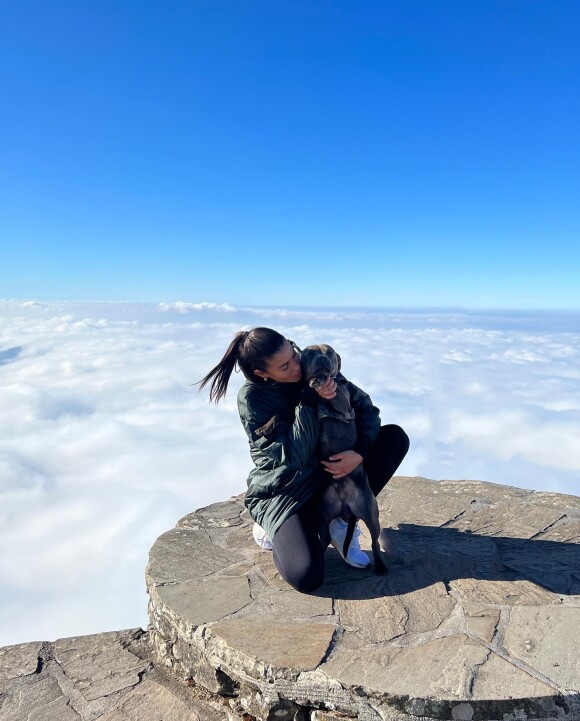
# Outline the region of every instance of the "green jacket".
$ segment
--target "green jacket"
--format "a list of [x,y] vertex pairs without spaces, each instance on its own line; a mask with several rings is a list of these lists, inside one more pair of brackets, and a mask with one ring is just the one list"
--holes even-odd
[[[273,538],[280,525],[300,508],[326,481],[326,472],[314,473],[322,467],[317,455],[319,427],[317,408],[304,405],[300,402],[303,383],[279,383],[270,380],[266,383],[246,381],[238,393],[238,408],[241,420],[249,440],[250,452],[254,465],[247,480],[248,488],[245,498],[245,504],[251,516],[266,532],[269,538]],[[365,458],[370,447],[376,438],[380,427],[379,410],[373,405],[369,396],[353,384],[341,377],[341,381],[347,385],[356,417],[358,439],[354,449]],[[266,437],[257,437],[255,431],[262,426],[276,413],[294,419],[289,428]]]

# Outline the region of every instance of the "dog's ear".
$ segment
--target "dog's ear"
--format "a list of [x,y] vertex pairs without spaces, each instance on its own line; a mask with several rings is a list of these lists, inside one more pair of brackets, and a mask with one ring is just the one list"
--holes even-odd
[[338,364],[338,370],[340,373],[341,369],[341,356],[337,353],[336,353]]
[[304,372],[308,369],[311,357],[317,351],[311,346],[305,348],[301,351],[300,358],[301,367],[303,372]]
[[336,359],[337,365],[337,372],[340,372],[341,368],[341,360],[340,356],[331,346],[323,343],[320,347],[321,351],[327,356],[331,358]]

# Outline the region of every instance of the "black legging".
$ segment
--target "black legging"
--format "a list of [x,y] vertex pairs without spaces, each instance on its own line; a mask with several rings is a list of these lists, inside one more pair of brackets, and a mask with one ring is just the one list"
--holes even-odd
[[[297,590],[305,593],[313,591],[324,582],[324,556],[328,541],[327,529],[321,527],[321,521],[318,511],[322,489],[280,526],[273,539],[273,560],[282,577]],[[377,439],[370,450],[364,465],[372,491],[376,497],[393,475],[407,453],[409,446],[409,438],[402,428],[396,425],[381,426]]]

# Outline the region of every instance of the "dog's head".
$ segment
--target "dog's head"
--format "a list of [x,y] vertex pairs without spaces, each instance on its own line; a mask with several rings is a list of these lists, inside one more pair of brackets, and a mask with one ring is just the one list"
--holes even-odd
[[303,376],[308,384],[313,388],[317,388],[322,385],[331,377],[335,377],[340,370],[341,364],[340,356],[328,345],[323,344],[321,345],[311,345],[302,350],[301,355],[301,364]]

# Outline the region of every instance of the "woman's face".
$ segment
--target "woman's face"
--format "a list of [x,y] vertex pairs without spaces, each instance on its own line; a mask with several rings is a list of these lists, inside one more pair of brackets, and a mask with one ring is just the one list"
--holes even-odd
[[254,373],[261,378],[271,379],[278,382],[284,383],[297,382],[301,380],[302,376],[302,372],[300,364],[300,355],[292,344],[286,339],[280,350],[268,359],[265,371],[256,370]]

